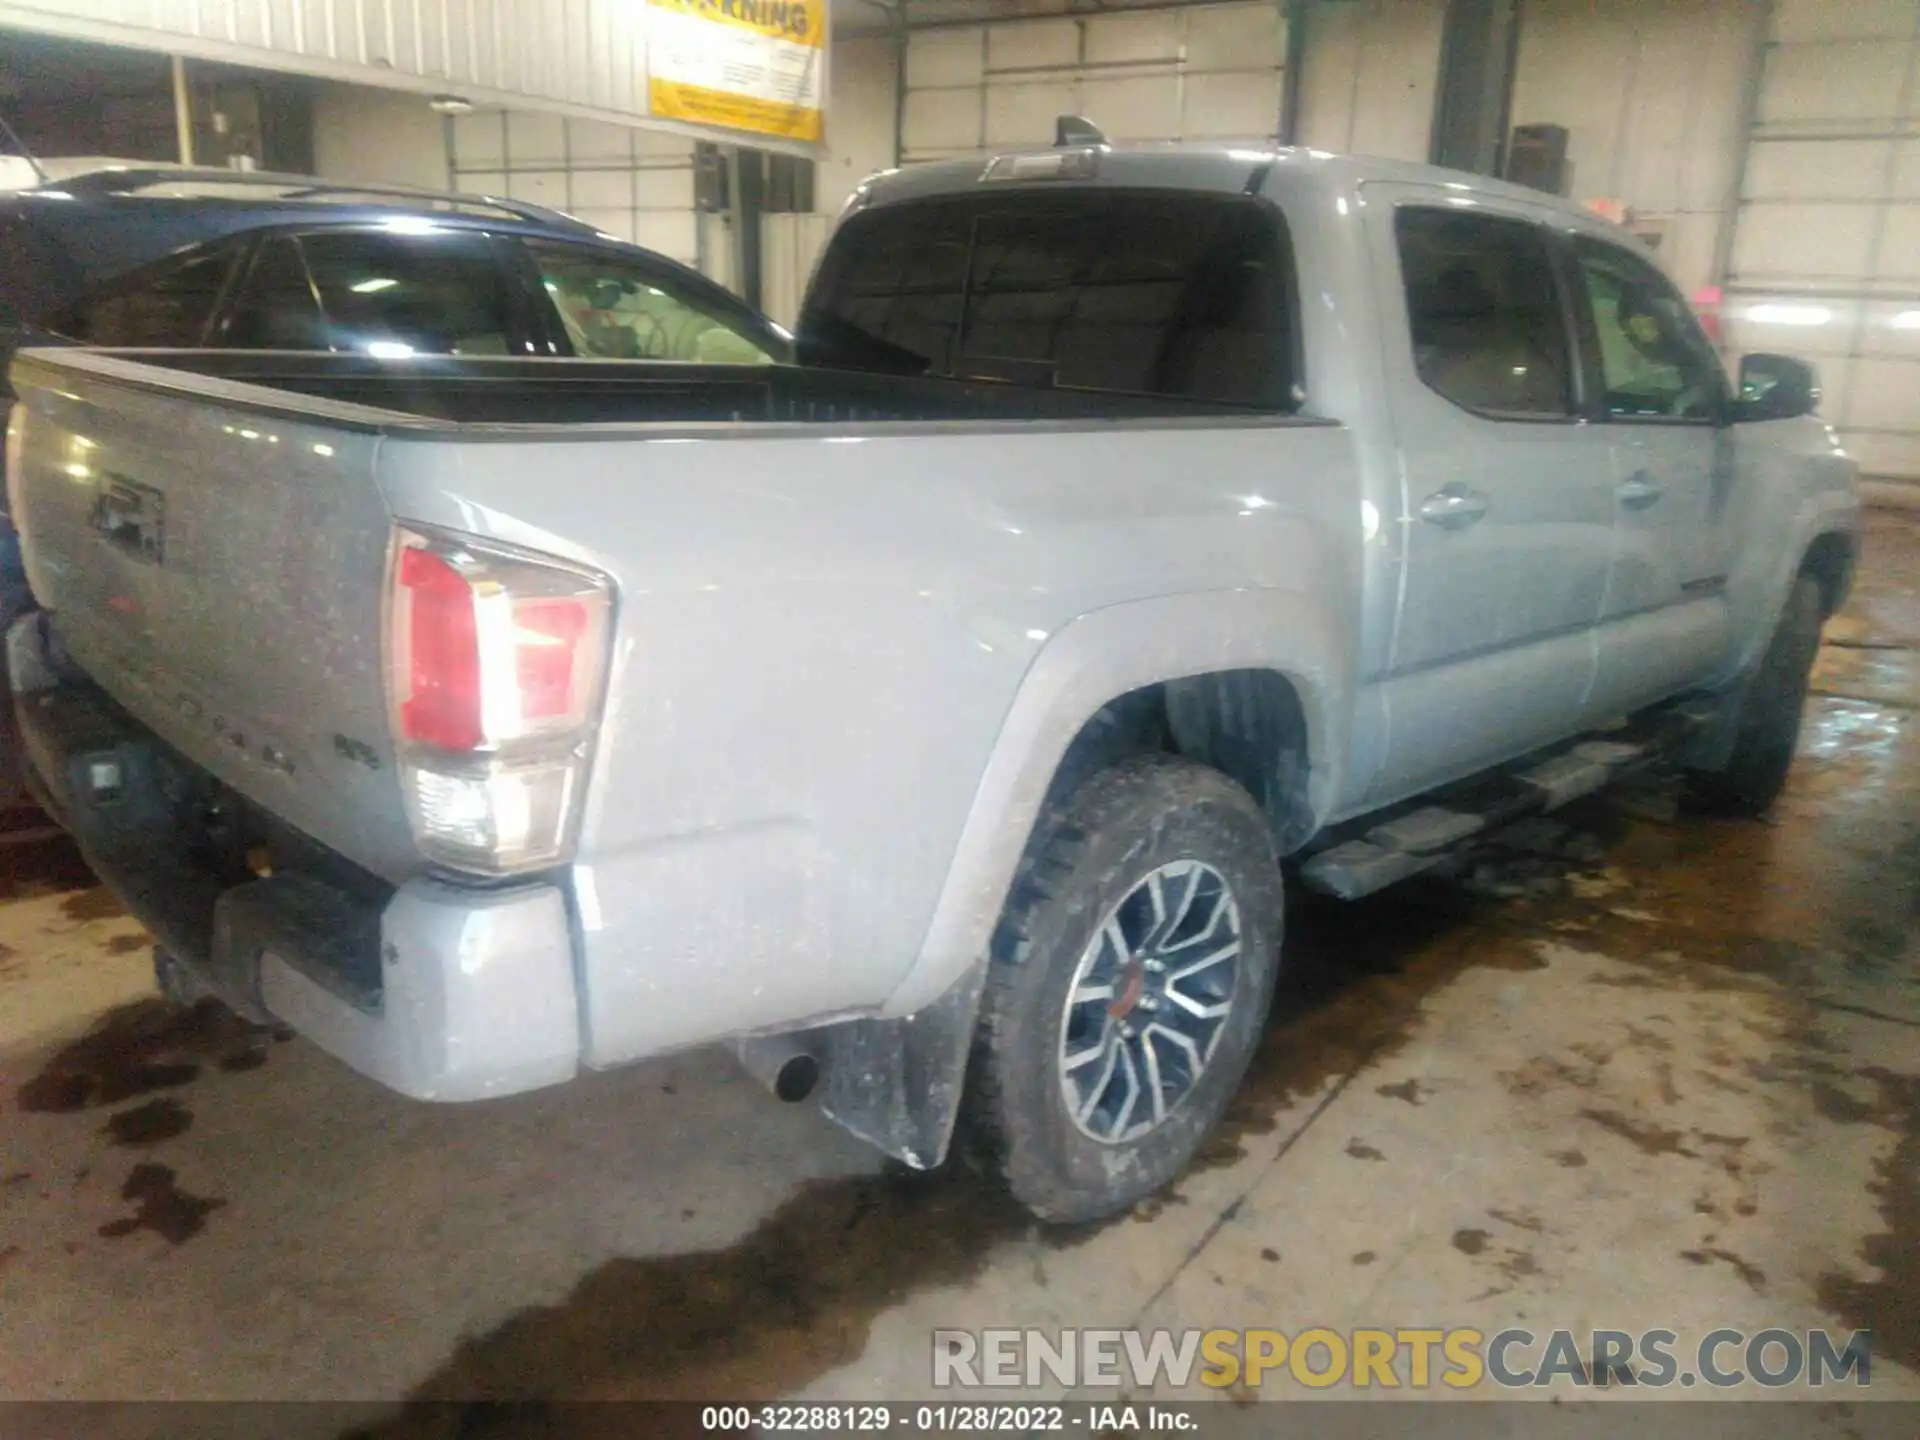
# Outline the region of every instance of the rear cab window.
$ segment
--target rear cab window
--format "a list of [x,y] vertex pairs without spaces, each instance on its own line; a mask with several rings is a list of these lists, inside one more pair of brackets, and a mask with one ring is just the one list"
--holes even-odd
[[973,196],[901,203],[848,218],[829,247],[800,325],[802,362],[835,368],[1191,399],[1266,410],[1294,410],[1300,378],[1291,248],[1283,220],[1275,208],[1254,198],[1193,193],[1090,190],[1065,193]]

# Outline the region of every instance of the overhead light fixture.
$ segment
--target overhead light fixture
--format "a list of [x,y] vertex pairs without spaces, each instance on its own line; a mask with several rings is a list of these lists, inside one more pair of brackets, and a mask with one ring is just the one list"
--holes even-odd
[[474,103],[464,97],[448,94],[434,95],[428,102],[430,109],[437,113],[447,116],[462,116],[470,114],[475,110]]

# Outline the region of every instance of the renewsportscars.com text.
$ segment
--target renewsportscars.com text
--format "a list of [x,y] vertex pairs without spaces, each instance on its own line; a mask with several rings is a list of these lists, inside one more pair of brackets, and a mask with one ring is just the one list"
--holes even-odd
[[1690,1341],[1667,1329],[1537,1332],[1517,1327],[1489,1333],[1469,1328],[1357,1328],[1345,1331],[1313,1326],[1291,1332],[1275,1329],[1143,1330],[935,1330],[932,1339],[932,1382],[937,1388],[1101,1387],[1202,1386],[1222,1388],[1372,1389],[1602,1387],[1737,1389],[1870,1384],[1871,1336],[1867,1331],[1717,1329]]

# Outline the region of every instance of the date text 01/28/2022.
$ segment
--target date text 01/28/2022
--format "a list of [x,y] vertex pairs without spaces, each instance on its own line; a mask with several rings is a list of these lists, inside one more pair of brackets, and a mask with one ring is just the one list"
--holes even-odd
[[897,1431],[930,1434],[1004,1433],[1018,1435],[1080,1431],[1095,1434],[1139,1432],[1190,1433],[1197,1431],[1198,1417],[1185,1408],[1132,1404],[1090,1405],[1071,1409],[1057,1404],[782,1404],[755,1406],[707,1406],[702,1409],[701,1429],[711,1433],[799,1434]]

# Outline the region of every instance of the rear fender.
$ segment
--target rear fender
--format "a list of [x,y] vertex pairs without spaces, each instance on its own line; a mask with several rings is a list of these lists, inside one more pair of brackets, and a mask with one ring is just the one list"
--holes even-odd
[[1225,670],[1270,669],[1285,675],[1299,694],[1307,731],[1309,807],[1317,820],[1328,813],[1345,760],[1346,714],[1353,700],[1352,645],[1343,643],[1332,607],[1316,593],[1249,588],[1175,595],[1094,610],[1061,629],[1038,654],[1015,697],[982,778],[918,958],[882,1011],[888,1017],[907,1016],[951,991],[969,971],[984,964],[996,922],[1059,762],[1087,720],[1112,700],[1144,686]]

